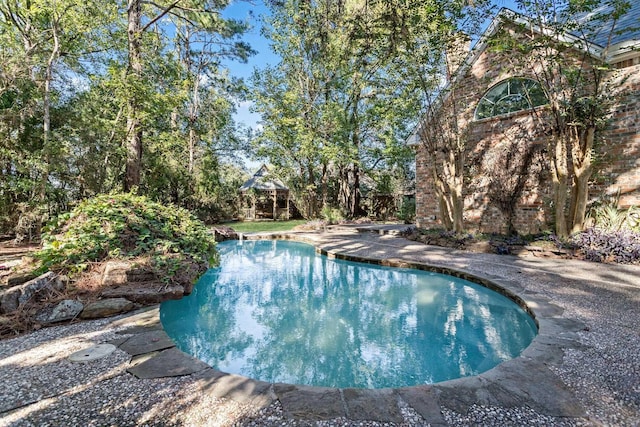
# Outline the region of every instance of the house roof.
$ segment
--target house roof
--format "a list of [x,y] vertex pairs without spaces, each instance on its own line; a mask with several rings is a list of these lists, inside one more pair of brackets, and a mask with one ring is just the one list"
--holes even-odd
[[264,163],[257,172],[238,189],[242,192],[253,189],[264,191],[288,191],[289,189],[277,178],[269,176],[270,172],[267,166]]
[[[630,41],[640,41],[640,2],[633,0],[630,4],[629,10],[615,23],[615,27],[611,39],[611,45],[613,46]],[[599,20],[599,31],[594,36],[592,42],[604,48],[608,43],[608,38],[614,23],[613,20],[605,21]],[[604,5],[590,13],[577,18],[580,22],[580,18],[587,19],[594,17],[596,15],[603,15],[610,14],[613,9],[611,5]]]
[[[611,29],[614,24],[614,20],[598,20],[599,30],[591,36],[587,35],[585,40],[582,35],[569,33],[564,36],[564,41],[575,43],[576,48],[587,50],[594,55],[600,55],[608,44],[607,60],[612,61],[622,54],[632,52],[632,46],[637,50],[640,46],[640,2],[633,1],[628,11],[615,24],[611,42],[607,43]],[[509,21],[532,26],[532,30],[542,33],[547,33],[548,29],[538,27],[526,16],[507,8],[502,8],[482,35],[478,42],[469,53],[462,64],[455,73],[453,78],[454,82],[461,78],[487,47],[489,39],[493,36],[505,21]],[[575,17],[577,22],[584,22],[597,16],[606,16],[607,10],[612,10],[610,6],[603,6],[590,13]]]

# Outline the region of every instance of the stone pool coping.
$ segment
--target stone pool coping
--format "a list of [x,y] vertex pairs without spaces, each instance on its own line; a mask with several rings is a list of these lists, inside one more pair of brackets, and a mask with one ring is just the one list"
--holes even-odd
[[480,283],[513,299],[533,315],[539,327],[538,334],[520,356],[503,363],[482,374],[429,385],[381,389],[333,388],[269,383],[218,371],[176,349],[162,329],[157,308],[123,320],[122,326],[128,324],[121,332],[134,336],[113,343],[133,356],[132,365],[128,371],[142,379],[191,374],[199,376],[207,393],[262,407],[279,400],[287,417],[305,420],[326,420],[340,417],[353,420],[371,420],[383,422],[402,422],[401,405],[409,405],[431,425],[447,425],[441,410],[448,409],[465,414],[473,404],[502,407],[528,407],[543,415],[564,418],[586,418],[586,411],[574,394],[552,370],[561,364],[565,350],[581,347],[578,333],[586,328],[582,322],[563,316],[563,309],[544,296],[526,289],[517,279],[513,280],[479,274],[463,268],[454,268],[437,261],[427,263],[394,246],[378,248],[373,254],[370,247],[356,244],[359,239],[342,238],[336,239],[336,231],[327,233],[286,233],[245,235],[244,239],[291,239],[314,245],[319,253],[335,258],[395,267],[414,268],[451,274]]

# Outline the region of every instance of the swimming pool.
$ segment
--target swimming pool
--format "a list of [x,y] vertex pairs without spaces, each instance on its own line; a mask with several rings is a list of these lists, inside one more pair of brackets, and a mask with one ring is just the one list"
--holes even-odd
[[535,337],[538,329],[530,315],[510,299],[485,287],[456,277],[418,270],[394,268],[327,258],[316,253],[313,246],[298,242],[273,240],[269,241],[229,241],[218,244],[221,266],[210,270],[200,279],[191,295],[182,299],[161,303],[160,316],[165,330],[180,349],[222,371],[246,376],[263,381],[334,387],[383,388],[427,384],[481,373],[504,361],[518,356]]

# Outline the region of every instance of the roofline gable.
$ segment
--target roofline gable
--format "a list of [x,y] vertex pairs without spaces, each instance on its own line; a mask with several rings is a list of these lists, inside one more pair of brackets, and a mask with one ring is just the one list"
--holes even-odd
[[[437,108],[448,99],[450,92],[449,88],[459,82],[487,48],[490,40],[507,20],[514,23],[524,25],[537,33],[545,35],[553,35],[552,29],[544,28],[534,23],[532,19],[509,8],[502,7],[462,62],[454,72],[452,77],[442,89],[432,108]],[[632,55],[640,48],[640,40],[627,40],[610,46],[606,49],[599,45],[569,33],[557,34],[560,42],[575,44],[576,49],[586,52],[595,58],[601,58],[606,53],[605,61],[610,62],[614,59],[620,60]],[[419,122],[406,140],[408,145],[414,146],[419,143],[418,133],[421,125]]]
[[[451,82],[446,85],[445,89],[452,84],[458,83],[464,76],[471,66],[476,62],[483,52],[487,49],[489,41],[507,20],[517,24],[525,25],[533,31],[546,36],[554,35],[552,29],[541,27],[525,16],[508,8],[502,8],[499,12],[493,19],[476,44],[455,72]],[[573,44],[576,48],[586,52],[595,57],[600,58],[604,52],[603,47],[576,36],[569,33],[557,34],[560,42],[569,43]]]
[[261,167],[246,181],[242,185],[239,189],[239,191],[244,192],[254,188],[259,190],[280,191],[289,191],[289,188],[278,178],[269,176],[270,172],[269,167],[263,163]]

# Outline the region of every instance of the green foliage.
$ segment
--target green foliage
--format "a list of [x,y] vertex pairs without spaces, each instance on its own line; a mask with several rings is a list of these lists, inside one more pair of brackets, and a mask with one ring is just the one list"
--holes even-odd
[[[350,218],[362,214],[361,198],[367,178],[375,178],[378,171],[397,168],[408,172],[413,155],[404,144],[422,111],[425,93],[423,87],[436,88],[442,81],[444,37],[460,28],[458,21],[472,21],[466,2],[431,0],[352,2],[333,2],[284,0],[280,2],[269,2],[272,12],[264,29],[275,51],[282,59],[278,65],[253,75],[255,110],[263,115],[264,128],[254,141],[258,148],[258,153],[278,168],[289,172],[285,179],[291,188],[298,207],[305,217],[316,218],[323,203],[337,204]],[[471,10],[484,10],[485,1],[477,1]]]
[[240,194],[238,189],[247,178],[246,174],[239,168],[229,164],[220,164],[213,158],[203,161],[202,167],[197,174],[194,187],[194,194],[190,197],[191,209],[200,219],[209,224],[236,217],[238,207],[240,203]]
[[640,208],[633,206],[626,209],[622,209],[618,208],[617,203],[608,202],[601,205],[592,207],[587,216],[587,222],[599,229],[609,231],[615,231],[626,230],[640,232]]
[[413,223],[415,219],[416,207],[416,203],[415,198],[409,198],[405,197],[402,201],[397,217],[401,220],[408,224]]
[[335,208],[330,206],[324,206],[321,212],[322,217],[329,225],[336,224],[345,219],[343,213],[339,208]]
[[173,206],[164,206],[151,201],[144,197],[131,194],[110,193],[97,196],[83,201],[72,211],[59,216],[48,224],[42,236],[43,249],[35,255],[41,262],[41,270],[65,271],[71,273],[83,271],[89,263],[102,261],[109,258],[129,258],[148,256],[160,263],[169,263],[167,256],[176,253],[187,255],[195,259],[213,263],[216,258],[215,242],[213,237],[205,226],[184,209]]
[[56,212],[76,195],[72,183],[82,185],[82,177],[78,177],[76,160],[83,158],[85,147],[78,140],[79,128],[75,126],[78,110],[74,109],[73,99],[80,93],[87,75],[84,66],[89,66],[93,58],[85,52],[100,52],[113,40],[110,36],[117,13],[115,3],[102,0],[82,3],[65,0],[54,2],[43,0],[26,1],[12,0],[0,2],[0,37],[2,70],[0,79],[0,187],[0,232],[20,231],[15,229],[22,214],[30,215],[35,211]]
[[[229,1],[182,0],[179,5],[173,1],[144,2],[142,13],[145,25],[164,12],[164,18],[145,28],[139,36],[144,63],[140,75],[131,72],[128,62],[127,25],[127,3],[100,0],[82,3],[66,0],[51,2],[47,0],[11,0],[0,2],[0,139],[0,234],[15,234],[17,224],[31,218],[34,212],[44,213],[37,222],[67,210],[79,200],[121,189],[128,151],[124,143],[130,133],[127,128],[128,102],[135,98],[139,107],[136,113],[143,134],[142,177],[138,190],[154,200],[187,208],[209,222],[234,216],[235,192],[243,174],[229,164],[245,142],[233,118],[235,105],[243,99],[244,83],[229,77],[221,59],[245,61],[253,51],[240,39],[249,23],[224,19],[219,12]],[[44,131],[45,103],[50,113],[50,130]],[[49,90],[45,92],[46,70],[51,70]],[[59,52],[55,55],[54,31],[58,34]]]

